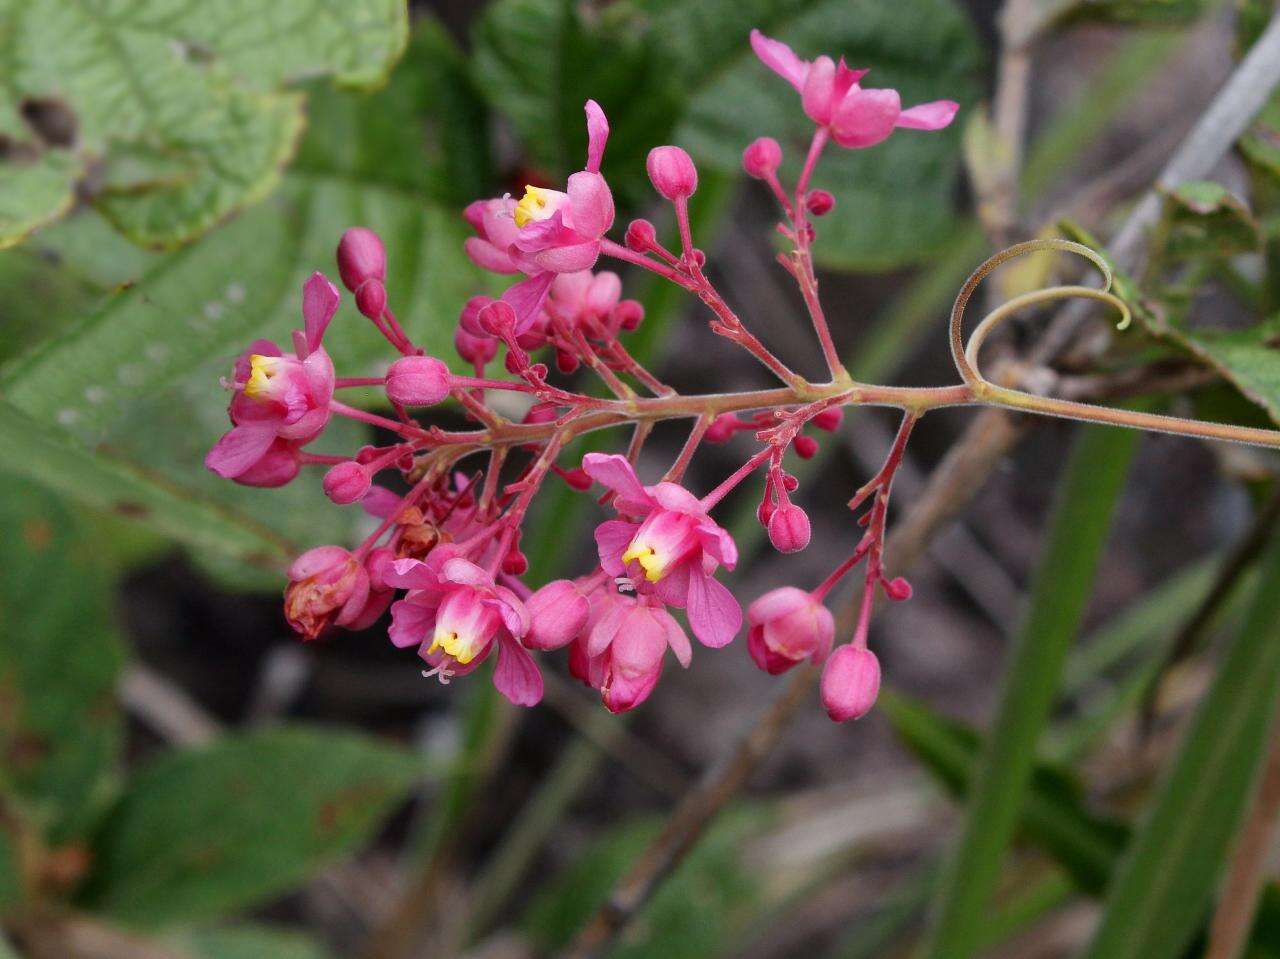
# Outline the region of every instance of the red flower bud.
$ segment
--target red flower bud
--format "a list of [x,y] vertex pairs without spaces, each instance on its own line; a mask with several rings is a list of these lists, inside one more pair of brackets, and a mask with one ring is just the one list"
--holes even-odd
[[634,252],[645,252],[656,247],[656,231],[652,223],[645,219],[634,219],[628,226],[625,236],[625,245]]
[[574,468],[563,473],[562,477],[569,486],[576,491],[582,492],[590,488],[593,482],[591,478],[585,471],[580,468]]
[[619,302],[612,312],[612,319],[622,330],[633,331],[639,327],[644,318],[644,308],[639,302],[633,299],[627,299]]
[[355,301],[357,308],[362,315],[372,319],[380,319],[385,311],[387,300],[386,290],[381,281],[375,279],[367,281],[355,291]]
[[676,146],[667,145],[653,148],[649,153],[646,162],[646,167],[649,177],[655,188],[663,197],[670,201],[686,199],[696,191],[698,180],[696,168],[687,152]]
[[801,435],[796,437],[793,442],[793,447],[797,455],[804,459],[810,459],[817,453],[819,446],[816,440],[808,436]]
[[742,159],[743,167],[746,173],[753,178],[763,179],[776,172],[782,160],[782,152],[779,143],[771,137],[760,137],[745,148]]
[[843,410],[839,407],[829,407],[813,417],[809,422],[817,428],[829,432],[836,430],[842,422],[843,416]]
[[897,577],[883,583],[883,588],[886,595],[891,601],[904,601],[910,599],[913,594],[913,590],[909,582],[904,577]]
[[728,442],[734,435],[740,422],[735,413],[724,413],[717,416],[704,434],[704,440],[713,443],[721,443]]
[[806,198],[806,207],[813,216],[823,216],[832,210],[835,205],[835,197],[829,192],[824,190],[816,189],[809,192]]
[[498,345],[496,340],[488,336],[477,336],[460,327],[455,334],[455,347],[460,357],[468,363],[483,365],[493,360],[498,350]]

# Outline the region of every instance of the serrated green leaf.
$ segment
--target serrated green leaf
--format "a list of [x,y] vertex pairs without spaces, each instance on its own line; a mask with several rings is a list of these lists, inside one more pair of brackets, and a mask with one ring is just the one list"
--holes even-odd
[[169,937],[168,942],[193,959],[327,959],[329,953],[315,940],[299,932],[282,930],[265,925],[245,925],[190,931]]
[[81,899],[86,906],[134,924],[149,926],[209,919],[275,896],[298,884],[323,865],[355,851],[368,840],[390,807],[404,796],[421,770],[418,761],[409,753],[359,735],[332,730],[286,727],[227,738],[205,748],[168,754],[137,774],[95,838],[93,871]]
[[1265,561],[1259,587],[1244,624],[1226,654],[1109,889],[1105,912],[1086,955],[1091,959],[1164,959],[1182,955],[1205,917],[1219,875],[1250,794],[1266,746],[1280,686],[1280,591],[1274,587],[1280,574],[1280,545],[1273,544]]
[[0,5],[0,30],[6,38],[0,64],[0,126],[7,138],[4,180],[45,170],[43,189],[29,191],[19,216],[0,236],[0,245],[60,213],[69,203],[71,184],[116,149],[146,152],[163,161],[167,176],[126,189],[109,180],[93,200],[120,230],[140,244],[168,247],[187,242],[236,211],[264,197],[275,186],[303,128],[303,97],[273,89],[282,82],[330,74],[347,83],[376,83],[384,77],[408,38],[404,0],[356,0],[339,4],[308,0],[263,4],[242,0],[185,4],[164,0],[4,0]]
[[113,774],[121,730],[114,700],[114,689],[123,654],[113,620],[113,582],[91,543],[85,520],[46,490],[8,474],[0,472],[0,541],[6,544],[6,560],[0,568],[0,622],[4,623],[5,639],[0,645],[0,718],[0,793],[24,809],[24,819],[39,826],[49,842],[66,842],[81,832]]

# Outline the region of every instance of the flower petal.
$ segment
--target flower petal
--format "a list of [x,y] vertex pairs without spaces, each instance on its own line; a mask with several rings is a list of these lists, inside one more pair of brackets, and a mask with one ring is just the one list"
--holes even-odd
[[763,64],[789,82],[798,92],[802,91],[810,63],[799,58],[787,44],[767,37],[758,30],[752,29],[750,36],[751,47]]
[[544,688],[540,670],[528,652],[514,640],[506,636],[501,636],[498,645],[498,660],[493,679],[496,689],[515,705],[534,706],[542,699]]
[[865,148],[881,142],[889,136],[901,113],[899,93],[892,89],[857,89],[850,92],[835,109],[831,124],[832,135],[838,144],[847,148]]
[[603,176],[596,172],[580,171],[568,177],[566,191],[569,197],[567,226],[585,239],[598,239],[612,227],[615,215],[614,203],[610,189]]
[[655,611],[655,616],[664,627],[667,644],[682,667],[688,668],[691,662],[692,652],[689,639],[677,621],[666,610]]
[[517,336],[529,329],[542,309],[555,274],[547,270],[532,275],[508,288],[501,296],[501,300],[511,306],[516,315],[515,331]]
[[276,437],[276,428],[269,422],[256,422],[236,426],[223,435],[206,455],[204,462],[206,468],[224,478],[232,479],[249,469],[268,451]]
[[732,641],[742,624],[742,610],[729,590],[717,580],[695,569],[689,579],[687,615],[690,626],[698,640],[708,647],[717,648],[725,646]]
[[611,576],[622,576],[625,571],[621,558],[640,525],[620,520],[611,520],[600,524],[595,531],[595,537],[602,569]]
[[617,493],[619,497],[632,502],[651,502],[650,497],[640,483],[633,466],[626,457],[619,454],[588,453],[583,457],[582,468],[592,479]]
[[947,100],[939,100],[915,106],[901,112],[896,122],[896,126],[906,128],[924,130],[936,130],[944,128],[951,123],[959,107],[958,102]]
[[320,344],[326,329],[337,310],[340,300],[338,289],[318,270],[304,283],[302,308],[307,347],[309,351],[314,351]]
[[589,172],[598,172],[602,162],[603,155],[610,130],[607,119],[600,105],[594,100],[588,99],[584,106],[588,135],[587,163],[585,169]]

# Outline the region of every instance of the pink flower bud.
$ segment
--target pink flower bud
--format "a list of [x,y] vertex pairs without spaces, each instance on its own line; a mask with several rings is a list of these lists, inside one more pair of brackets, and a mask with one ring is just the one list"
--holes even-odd
[[488,332],[479,323],[479,312],[494,301],[491,297],[479,295],[468,299],[459,315],[459,323],[462,328],[474,336],[488,336]]
[[333,502],[339,505],[351,504],[361,499],[368,491],[371,485],[370,471],[363,465],[353,460],[335,465],[326,472],[322,483],[325,494]]
[[776,510],[776,505],[768,498],[762,500],[757,509],[757,519],[760,525],[767,529],[770,520]]
[[811,459],[817,452],[819,447],[817,441],[808,436],[800,435],[795,438],[793,442],[793,447],[797,455],[804,459]]
[[829,192],[824,190],[816,189],[809,192],[806,198],[806,207],[813,216],[822,216],[830,212],[835,207],[835,197]]
[[533,648],[548,650],[559,649],[572,641],[585,626],[589,612],[589,602],[574,583],[568,580],[559,580],[549,583],[533,593],[525,603],[531,619],[531,626],[524,643]]
[[613,321],[624,331],[633,331],[641,325],[645,315],[643,305],[633,299],[626,299],[618,303],[612,314]]
[[843,416],[843,410],[839,407],[829,407],[813,417],[809,422],[817,428],[829,432],[836,430],[842,422]]
[[507,333],[514,331],[517,320],[515,309],[509,304],[499,300],[487,304],[479,311],[477,319],[480,326],[484,331],[492,335],[500,337]]
[[880,685],[880,667],[877,657],[868,649],[846,644],[835,651],[825,665],[821,681],[821,694],[823,703],[831,719],[837,722],[843,722],[864,716],[875,703]]
[[355,301],[357,308],[362,315],[372,319],[380,319],[385,311],[387,300],[386,289],[379,280],[369,280],[355,291]]
[[795,492],[799,485],[799,481],[797,477],[787,473],[782,473],[782,480],[783,488],[788,492]]
[[913,590],[909,582],[904,577],[897,577],[884,583],[883,586],[886,596],[893,601],[902,601],[909,600],[913,594]]
[[484,365],[493,360],[498,351],[498,344],[492,337],[475,335],[460,327],[455,334],[455,347],[460,357],[465,361],[472,364]]
[[428,356],[408,356],[395,361],[388,370],[385,387],[388,397],[394,403],[405,406],[430,406],[440,402],[449,394],[452,378],[447,366],[441,360]]
[[634,219],[628,226],[625,236],[626,247],[636,252],[645,252],[656,247],[656,231],[652,223],[645,219]]
[[667,145],[653,148],[649,153],[646,162],[646,169],[655,189],[668,200],[686,199],[696,191],[698,180],[696,168],[687,152],[676,146]]
[[510,576],[520,576],[527,572],[529,565],[527,557],[518,547],[512,547],[503,560],[502,571]]
[[771,137],[759,137],[744,149],[742,161],[745,172],[753,178],[762,179],[776,173],[782,159],[782,152],[779,143]]
[[581,492],[589,489],[593,482],[591,478],[585,471],[580,468],[576,468],[563,472],[562,477],[571,489]]
[[740,423],[738,417],[732,413],[723,413],[716,417],[704,435],[704,440],[713,443],[724,443],[729,441],[735,434]]
[[376,232],[364,227],[354,227],[344,231],[337,249],[337,263],[342,282],[354,294],[369,280],[384,282],[386,277],[386,256],[383,244]]
[[784,503],[774,511],[768,522],[767,528],[770,541],[779,552],[790,553],[801,551],[809,544],[811,533],[810,521],[805,511],[800,507],[791,503]]
[[821,662],[829,652],[834,634],[834,618],[829,610],[810,593],[790,586],[786,586],[769,591],[750,604],[747,611],[748,631],[748,650],[758,667],[772,675],[779,675],[807,658],[816,663]]

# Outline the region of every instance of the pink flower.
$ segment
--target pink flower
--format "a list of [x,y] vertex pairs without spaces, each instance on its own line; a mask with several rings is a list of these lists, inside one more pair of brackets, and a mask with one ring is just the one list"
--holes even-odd
[[764,671],[777,676],[807,658],[816,663],[823,662],[830,650],[834,633],[834,618],[828,609],[810,593],[790,586],[770,590],[749,605],[747,613],[748,629],[748,649],[755,663]]
[[598,258],[601,238],[612,226],[615,212],[611,191],[599,170],[609,131],[607,119],[597,102],[589,99],[585,105],[588,133],[588,154],[585,168],[569,177],[565,192],[530,186],[513,211],[514,222],[519,231],[512,244],[539,269],[555,273],[572,272],[590,268]]
[[696,168],[689,154],[679,147],[667,145],[653,148],[647,156],[646,169],[654,188],[666,199],[673,202],[686,199],[696,191],[698,179]]
[[512,197],[505,197],[475,201],[466,207],[463,216],[476,231],[477,236],[468,238],[464,243],[464,251],[475,264],[483,269],[502,274],[511,274],[522,272],[517,257],[512,255],[512,247],[519,233],[519,229],[514,219],[516,202]]
[[800,551],[807,547],[811,536],[811,524],[805,511],[789,501],[777,507],[768,520],[767,528],[769,539],[774,548],[783,553],[792,553]]
[[336,288],[318,271],[304,285],[303,308],[305,331],[294,331],[294,353],[284,354],[274,342],[257,340],[236,361],[231,387],[235,390],[228,410],[233,428],[221,437],[205,458],[206,467],[224,478],[237,479],[249,473],[259,474],[264,457],[280,455],[277,438],[301,446],[316,438],[328,423],[335,382],[334,365],[320,343],[324,333],[337,308],[339,297]]
[[408,558],[393,562],[385,578],[388,585],[408,589],[407,597],[392,604],[391,642],[400,647],[419,646],[419,654],[432,668],[430,673],[446,681],[452,676],[468,674],[486,660],[495,645],[499,654],[493,682],[500,692],[516,705],[533,706],[543,697],[543,681],[537,666],[520,642],[530,631],[530,618],[526,607],[511,590],[496,584],[489,573],[445,547],[436,547],[425,562]]
[[292,628],[309,640],[315,639],[332,624],[350,625],[362,616],[369,598],[370,579],[363,563],[347,550],[337,546],[320,546],[307,551],[297,558],[290,567],[287,574],[290,582],[285,591],[285,615]]
[[622,286],[620,277],[613,271],[582,271],[558,274],[551,285],[546,310],[561,321],[580,330],[590,339],[602,340],[611,338],[623,329],[634,329],[643,318],[643,307],[635,300],[621,300]]
[[737,563],[737,549],[732,537],[709,517],[701,502],[681,486],[666,481],[650,487],[642,487],[630,462],[621,455],[592,453],[584,457],[582,468],[596,481],[616,492],[614,504],[622,518],[600,524],[595,533],[602,568],[613,577],[628,576],[640,592],[656,595],[663,603],[686,609],[691,629],[704,646],[720,647],[729,643],[741,626],[742,612],[729,590],[712,575],[719,564],[731,570]]
[[391,364],[387,373],[385,387],[388,398],[393,402],[405,406],[432,406],[444,400],[449,394],[452,384],[452,377],[446,364],[437,358],[423,355],[403,357]]
[[948,100],[935,101],[903,110],[898,92],[892,89],[865,89],[858,82],[869,71],[848,69],[842,57],[838,64],[825,54],[812,61],[801,60],[785,43],[767,37],[758,30],[753,30],[750,39],[755,53],[766,66],[785,79],[801,94],[804,111],[819,126],[827,128],[837,143],[848,148],[865,148],[883,141],[898,127],[923,130],[939,130],[949,125],[958,109],[958,103]]
[[670,648],[683,667],[691,662],[691,650],[688,639],[674,618],[651,596],[621,595],[607,585],[596,590],[592,597],[591,612],[586,628],[580,633],[570,650],[570,671],[579,679],[600,691],[603,703],[611,712],[620,713],[640,705],[651,693],[660,677],[666,651]]
[[880,683],[880,667],[877,657],[868,649],[851,644],[838,648],[826,663],[821,680],[821,697],[831,719],[837,722],[860,718],[872,708],[878,695]]

